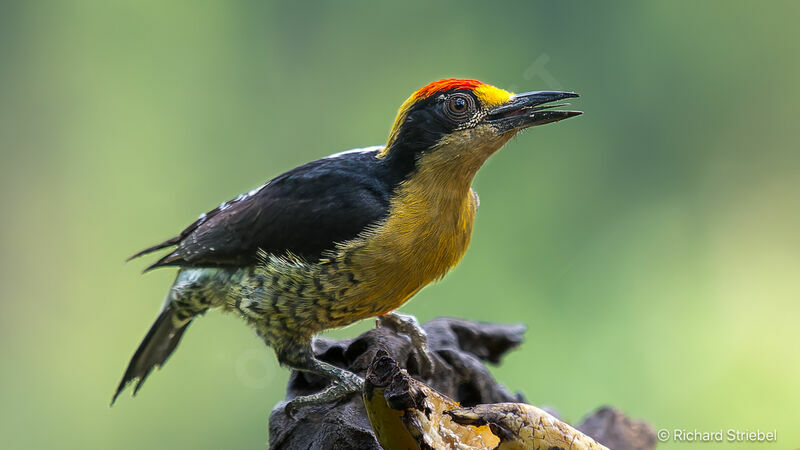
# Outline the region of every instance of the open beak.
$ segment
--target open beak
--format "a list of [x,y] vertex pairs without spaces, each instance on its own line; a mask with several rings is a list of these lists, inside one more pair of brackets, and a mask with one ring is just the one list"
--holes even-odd
[[582,114],[582,111],[558,110],[550,109],[569,105],[567,104],[547,104],[562,99],[579,97],[578,93],[554,91],[537,91],[513,95],[506,104],[490,109],[485,120],[496,127],[502,133],[513,130],[517,131],[529,127],[558,121]]

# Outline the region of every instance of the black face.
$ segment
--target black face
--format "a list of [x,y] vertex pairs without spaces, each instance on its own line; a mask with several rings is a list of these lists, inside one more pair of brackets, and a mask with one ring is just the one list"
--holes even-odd
[[472,91],[461,89],[454,89],[435,94],[414,104],[408,112],[387,155],[387,161],[405,171],[412,171],[418,156],[434,148],[441,138],[455,131],[473,127],[481,123],[491,126],[497,135],[517,132],[528,127],[554,122],[581,114],[579,111],[568,111],[551,109],[565,105],[550,103],[558,100],[579,97],[575,92],[545,91],[531,92],[513,95],[505,104],[491,108],[484,108]]
[[413,166],[415,160],[422,153],[432,148],[442,137],[455,131],[476,124],[478,118],[487,113],[479,107],[478,100],[471,91],[460,89],[456,89],[435,94],[428,98],[418,101],[408,112],[387,156],[393,163],[409,166]]

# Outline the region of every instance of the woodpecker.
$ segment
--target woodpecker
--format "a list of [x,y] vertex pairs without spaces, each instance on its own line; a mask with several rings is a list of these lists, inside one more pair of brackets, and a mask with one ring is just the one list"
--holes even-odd
[[522,129],[580,115],[580,111],[558,110],[553,102],[579,96],[573,92],[542,91],[517,94],[474,80],[453,78],[436,81],[417,90],[401,105],[385,145],[345,151],[304,164],[205,213],[175,237],[136,253],[129,260],[168,247],[170,251],[144,270],[178,266],[177,277],[166,296],[159,315],[134,354],[113,397],[112,404],[128,383],[135,381],[134,396],[152,370],[163,365],[194,318],[216,307],[240,315],[275,352],[281,365],[322,375],[332,380],[330,386],[320,393],[291,400],[287,408],[330,401],[359,391],[364,383],[359,376],[316,359],[311,349],[312,337],[323,330],[345,326],[362,319],[378,316],[380,324],[405,332],[418,347],[421,360],[430,370],[432,363],[426,352],[424,333],[410,317],[393,313],[423,287],[441,278],[463,258],[470,241],[479,198],[471,187],[473,177],[486,160]]

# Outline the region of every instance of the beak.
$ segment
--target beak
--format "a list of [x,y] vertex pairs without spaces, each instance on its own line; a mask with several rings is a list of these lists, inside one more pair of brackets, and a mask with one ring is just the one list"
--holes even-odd
[[547,104],[562,99],[579,97],[578,93],[554,91],[537,91],[513,95],[506,104],[490,109],[485,120],[496,127],[500,133],[514,130],[518,131],[528,127],[555,122],[582,114],[582,111],[554,110],[549,108],[561,107],[569,104]]

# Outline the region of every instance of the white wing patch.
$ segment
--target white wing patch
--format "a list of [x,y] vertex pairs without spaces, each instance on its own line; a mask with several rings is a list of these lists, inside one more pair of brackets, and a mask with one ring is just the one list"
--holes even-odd
[[385,147],[382,146],[369,146],[371,147],[358,148],[340,152],[330,155],[323,159],[332,159],[341,157],[348,154],[359,153],[369,153],[373,152],[377,153]]
[[[235,199],[229,201],[223,202],[216,208],[219,211],[223,211],[230,207],[233,204],[255,195],[268,185],[270,183],[266,183],[262,185],[249,191],[249,192],[238,195]],[[198,220],[202,221],[207,218],[208,213],[202,213],[198,218]]]

